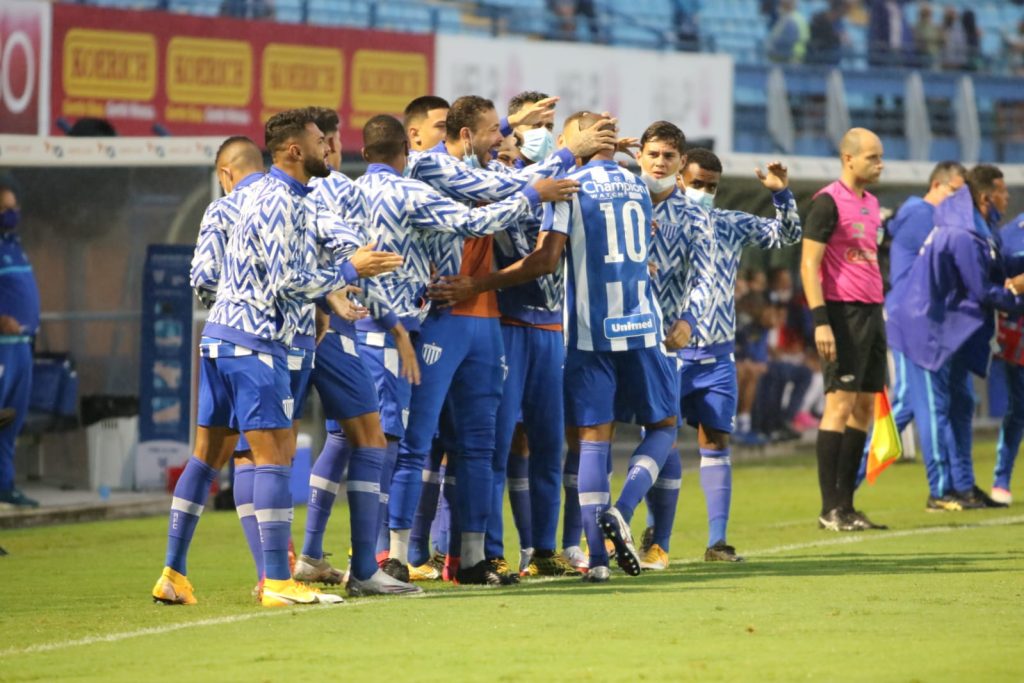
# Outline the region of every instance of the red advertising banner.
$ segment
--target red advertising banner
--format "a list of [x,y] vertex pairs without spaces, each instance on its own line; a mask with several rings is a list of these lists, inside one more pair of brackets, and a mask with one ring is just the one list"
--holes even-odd
[[246,134],[262,145],[264,120],[278,111],[309,105],[333,107],[342,115],[342,143],[350,149],[361,147],[361,127],[369,117],[380,113],[401,114],[408,101],[432,90],[434,40],[431,36],[189,16],[151,11],[123,11],[59,4],[53,7],[53,50],[52,122],[56,133],[58,118],[69,123],[86,116],[108,119],[120,135],[155,135],[165,130],[178,136]]
[[40,135],[46,133],[45,93],[49,83],[49,58],[48,43],[51,6],[47,3],[21,2],[0,2],[0,134],[21,134]]

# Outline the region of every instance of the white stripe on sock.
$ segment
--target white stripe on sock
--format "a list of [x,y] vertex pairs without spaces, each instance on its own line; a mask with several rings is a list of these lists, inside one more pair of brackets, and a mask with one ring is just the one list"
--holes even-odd
[[178,511],[195,516],[200,516],[204,509],[204,505],[178,497],[173,497],[171,507],[172,510]]
[[[388,504],[390,498],[389,494],[384,493],[380,493],[379,500],[381,504]],[[378,489],[379,491],[379,486]]]
[[271,508],[269,509],[259,509],[255,510],[255,515],[257,519],[258,523],[267,523],[280,522],[291,523],[293,515],[293,508],[289,508],[275,509]]
[[454,486],[456,485],[457,481],[455,476],[450,476],[446,474],[443,482],[445,485]]
[[589,492],[585,493],[581,492],[579,495],[579,502],[581,506],[586,505],[606,505],[610,503],[610,493],[606,492]]
[[334,482],[326,478],[313,474],[310,475],[309,486],[323,490],[336,496],[340,488],[340,482]]
[[517,478],[515,479],[508,479],[508,487],[509,491],[530,491],[529,478]]
[[440,484],[441,480],[440,472],[431,471],[431,470],[424,469],[422,473],[422,483]]
[[253,503],[247,503],[236,506],[236,511],[240,519],[247,517],[255,516],[255,511]]
[[659,478],[654,484],[654,488],[676,490],[680,489],[682,480],[681,478],[675,479],[671,479]]
[[634,468],[642,468],[648,471],[651,477],[652,481],[656,481],[660,470],[655,460],[649,456],[645,455],[635,455],[630,461],[629,465],[631,470]]
[[563,475],[563,488],[578,488],[578,475]]
[[380,486],[379,482],[369,481],[357,481],[349,480],[346,484],[347,492],[354,492],[376,494],[380,494]]
[[700,468],[722,466],[731,466],[731,460],[730,456],[718,457],[711,457],[701,456]]

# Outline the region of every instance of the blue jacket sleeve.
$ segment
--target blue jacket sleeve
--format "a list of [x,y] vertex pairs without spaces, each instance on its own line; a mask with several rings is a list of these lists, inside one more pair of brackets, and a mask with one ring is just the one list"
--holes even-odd
[[1024,308],[1024,298],[1014,295],[1000,283],[990,282],[989,273],[991,264],[987,254],[988,247],[968,233],[963,232],[951,238],[949,243],[952,248],[953,259],[963,284],[970,299],[982,305],[1013,313],[1021,312]]

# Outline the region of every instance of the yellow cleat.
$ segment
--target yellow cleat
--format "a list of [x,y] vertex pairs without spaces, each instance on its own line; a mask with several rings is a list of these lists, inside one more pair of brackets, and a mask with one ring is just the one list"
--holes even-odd
[[261,601],[262,607],[281,607],[320,604],[336,604],[344,602],[342,597],[334,594],[322,593],[317,589],[292,579],[280,580],[265,579]]
[[641,554],[640,568],[643,570],[651,570],[655,571],[667,569],[669,565],[669,555],[657,544],[653,544]]
[[520,573],[520,577],[534,577],[539,575],[539,569],[537,564],[535,561],[531,561]]
[[192,585],[185,576],[166,566],[151,593],[154,601],[166,604],[192,605],[197,603]]
[[429,562],[418,566],[408,565],[410,581],[428,581],[439,580],[441,577],[441,572],[432,564]]

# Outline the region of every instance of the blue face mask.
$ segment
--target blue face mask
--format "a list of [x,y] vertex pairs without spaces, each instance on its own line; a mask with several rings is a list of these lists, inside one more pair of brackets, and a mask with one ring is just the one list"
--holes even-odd
[[698,189],[688,187],[685,191],[686,196],[707,211],[711,211],[714,206],[714,195]]
[[473,149],[472,142],[472,136],[470,136],[468,142],[464,142],[464,148],[465,152],[462,157],[462,161],[467,164],[470,168],[481,169],[482,167],[478,157]]
[[20,218],[20,210],[11,208],[0,212],[0,230],[5,231],[14,230],[18,225]]
[[405,178],[411,177],[412,172],[411,169],[411,165],[407,163],[406,164],[403,169],[402,173],[403,177],[407,177]]
[[545,127],[527,130],[523,136],[523,143],[520,149],[520,154],[531,161],[538,162],[545,160],[554,150],[555,146],[555,139],[552,133]]

